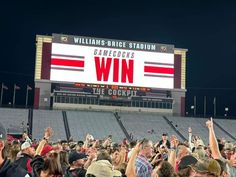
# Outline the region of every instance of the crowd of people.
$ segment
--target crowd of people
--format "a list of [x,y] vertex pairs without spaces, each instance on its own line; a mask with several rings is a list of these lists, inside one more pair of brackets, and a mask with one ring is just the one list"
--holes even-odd
[[168,132],[163,132],[161,141],[155,142],[145,138],[141,140],[133,140],[129,142],[125,137],[122,142],[112,142],[112,135],[107,136],[106,138],[101,140],[95,139],[92,135],[88,134],[83,141],[74,142],[72,138],[68,141],[51,142],[50,138],[53,134],[53,130],[49,127],[45,129],[44,134],[40,141],[32,141],[29,136],[24,132],[22,141],[7,141],[7,135],[4,125],[0,124],[0,177],[126,177],[217,177],[236,177],[236,148],[234,144],[223,139],[217,139],[214,130],[214,121],[211,119],[206,122],[209,133],[209,144],[204,144],[200,137],[194,135],[191,128],[187,130],[189,134],[189,139],[186,143],[178,140],[175,135],[168,135]]

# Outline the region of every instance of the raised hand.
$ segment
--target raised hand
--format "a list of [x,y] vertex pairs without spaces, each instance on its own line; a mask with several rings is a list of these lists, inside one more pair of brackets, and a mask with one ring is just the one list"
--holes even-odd
[[188,129],[188,133],[192,133],[192,128],[190,126]]
[[171,147],[172,148],[177,148],[178,144],[178,140],[176,136],[174,135],[172,135],[170,139]]
[[209,119],[206,123],[206,125],[208,128],[209,129],[213,128],[213,120],[211,116],[210,121]]
[[53,134],[53,129],[51,127],[47,127],[44,132],[44,138],[49,139]]
[[28,137],[27,133],[23,133],[23,138],[25,139],[29,138]]
[[86,137],[86,141],[88,141],[90,137],[90,134],[87,134]]
[[138,142],[134,148],[134,151],[138,154],[142,148],[142,142]]

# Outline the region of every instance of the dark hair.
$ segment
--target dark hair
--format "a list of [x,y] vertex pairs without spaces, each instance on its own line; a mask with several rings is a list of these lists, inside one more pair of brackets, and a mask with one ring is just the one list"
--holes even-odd
[[111,145],[112,153],[116,152],[114,151],[119,151],[120,149],[120,147],[118,143],[115,143]]
[[169,177],[173,176],[174,172],[174,169],[169,162],[165,161],[164,161],[159,165],[161,166],[159,170],[157,171],[158,177]]
[[189,177],[190,175],[191,169],[192,168],[188,166],[188,167],[178,171],[178,173],[177,173],[179,177]]
[[148,140],[145,138],[143,138],[140,142],[140,144],[142,144],[146,141]]
[[132,148],[136,146],[137,142],[135,141],[131,141],[130,144],[130,148]]
[[225,150],[224,149],[224,145],[220,143],[218,143],[218,145],[219,151]]

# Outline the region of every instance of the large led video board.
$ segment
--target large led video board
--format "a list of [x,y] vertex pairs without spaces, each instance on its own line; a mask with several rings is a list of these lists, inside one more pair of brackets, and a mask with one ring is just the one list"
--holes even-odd
[[127,41],[108,39],[87,37],[53,34],[53,38],[51,56],[51,63],[50,80],[54,81],[102,84],[112,85],[159,88],[165,88],[172,89],[174,86],[174,45],[166,45],[150,43]]

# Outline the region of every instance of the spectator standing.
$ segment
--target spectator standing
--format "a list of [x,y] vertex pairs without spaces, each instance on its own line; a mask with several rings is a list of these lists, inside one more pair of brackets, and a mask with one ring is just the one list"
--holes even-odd
[[210,148],[212,152],[212,157],[215,159],[220,159],[221,161],[226,163],[228,168],[229,168],[229,172],[231,176],[231,177],[235,177],[236,175],[236,156],[235,152],[234,154],[230,156],[230,160],[228,160],[223,157],[222,156],[219,150],[219,146],[216,137],[213,125],[214,125],[213,120],[212,118],[206,122],[207,128],[208,126],[209,134],[209,142]]
[[30,177],[26,170],[25,170],[19,166],[10,162],[11,161],[7,159],[6,156],[5,148],[7,136],[6,131],[3,125],[0,122],[0,176],[3,177]]
[[164,146],[169,149],[170,147],[170,141],[168,139],[168,134],[167,133],[163,133],[162,136],[162,140],[160,140],[157,146]]
[[60,161],[62,168],[63,173],[64,175],[67,169],[68,169],[70,165],[69,166],[68,156],[68,152],[64,150],[59,152],[60,156]]
[[47,144],[50,137],[52,136],[53,132],[52,128],[48,127],[49,128],[46,128],[44,133],[44,137],[40,142],[36,150],[36,155],[33,159],[31,163],[31,165],[33,169],[33,176],[36,177],[62,177],[63,175],[62,168],[60,162],[60,157],[59,153],[55,152],[53,152],[53,148]]
[[21,146],[21,154],[19,159],[15,161],[16,164],[20,166],[26,170],[30,173],[32,173],[32,168],[30,164],[35,154],[35,150],[27,140],[26,142],[24,142]]
[[150,177],[152,172],[152,166],[150,162],[149,163],[149,158],[153,157],[152,156],[153,150],[153,145],[151,141],[147,139],[143,139],[141,143],[141,149],[136,159],[135,165],[136,167],[136,176],[139,177]]
[[65,177],[85,177],[86,173],[86,169],[84,169],[84,166],[86,161],[87,155],[83,153],[79,153],[75,151],[72,151],[69,155],[69,161],[70,167],[66,170],[65,175]]

